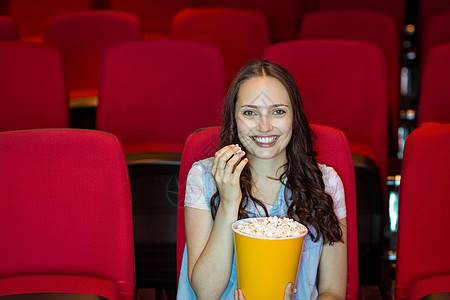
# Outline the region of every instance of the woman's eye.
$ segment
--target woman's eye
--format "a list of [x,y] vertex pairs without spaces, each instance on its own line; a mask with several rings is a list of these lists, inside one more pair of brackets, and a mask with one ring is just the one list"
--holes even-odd
[[244,110],[243,115],[248,116],[254,116],[257,114],[253,111],[245,111]]
[[285,110],[279,109],[278,110],[274,110],[273,113],[275,115],[282,115],[286,113]]

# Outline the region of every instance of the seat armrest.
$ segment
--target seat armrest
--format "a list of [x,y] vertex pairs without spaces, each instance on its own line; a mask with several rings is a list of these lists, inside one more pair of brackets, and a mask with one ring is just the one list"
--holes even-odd
[[137,300],[167,300],[167,296],[165,290],[157,290],[154,288],[141,288],[137,290]]
[[407,299],[437,299],[449,299],[450,293],[450,275],[443,275],[431,277],[417,281],[411,285],[410,290],[409,288]]
[[380,290],[378,286],[361,286],[360,289],[360,295],[359,299],[362,300],[381,300],[382,298]]
[[128,165],[143,164],[161,164],[180,165],[182,153],[174,152],[140,152],[136,153],[126,153],[126,160]]

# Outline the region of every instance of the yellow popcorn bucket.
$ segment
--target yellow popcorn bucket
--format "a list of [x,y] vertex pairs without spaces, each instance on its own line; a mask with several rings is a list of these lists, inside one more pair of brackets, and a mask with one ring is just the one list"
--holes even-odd
[[308,231],[306,230],[302,235],[293,237],[277,238],[259,237],[243,233],[236,229],[239,225],[255,219],[259,220],[264,218],[249,218],[236,221],[231,225],[234,232],[234,239],[238,286],[238,288],[242,290],[246,300],[282,300],[284,296],[285,286],[290,282],[295,285],[298,267],[301,255],[304,238]]

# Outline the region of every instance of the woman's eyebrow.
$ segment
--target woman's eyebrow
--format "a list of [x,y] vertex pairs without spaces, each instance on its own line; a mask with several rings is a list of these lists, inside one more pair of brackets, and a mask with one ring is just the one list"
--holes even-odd
[[[242,105],[241,108],[255,108],[255,109],[260,107],[260,106],[248,104],[249,105]],[[274,104],[267,107],[270,107],[268,108],[280,107],[280,106],[284,107],[288,107],[288,105],[282,104]]]

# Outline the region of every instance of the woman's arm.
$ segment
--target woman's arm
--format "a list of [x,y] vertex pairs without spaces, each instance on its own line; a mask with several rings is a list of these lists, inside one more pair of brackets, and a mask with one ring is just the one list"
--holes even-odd
[[347,225],[346,218],[339,219],[342,230],[344,243],[340,242],[336,242],[332,246],[328,244],[324,245],[319,265],[318,276],[318,292],[319,294],[318,299],[340,299],[344,300],[346,296],[347,274]]
[[190,283],[197,296],[198,299],[219,299],[223,293],[228,283],[230,277],[233,257],[233,235],[227,227],[230,227],[236,218],[231,213],[229,218],[219,216],[220,209],[216,215],[216,220],[213,224],[210,212],[187,207],[185,210],[187,246],[188,250],[188,271]]
[[239,183],[240,174],[248,159],[241,160],[244,155],[243,151],[235,154],[239,148],[233,145],[222,148],[216,153],[211,172],[215,180],[221,199],[214,222],[210,212],[187,207],[185,211],[186,233],[188,256],[188,274],[191,286],[199,299],[219,299],[225,290],[231,274],[234,247],[233,234],[230,225],[237,220],[240,202],[242,196]]

